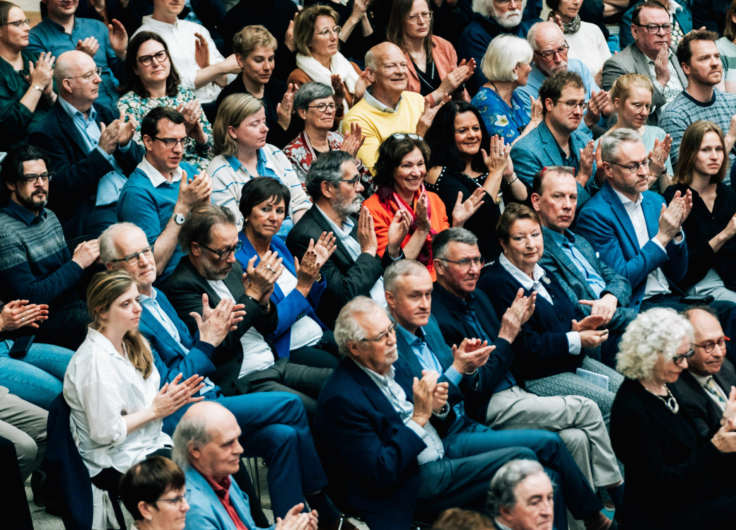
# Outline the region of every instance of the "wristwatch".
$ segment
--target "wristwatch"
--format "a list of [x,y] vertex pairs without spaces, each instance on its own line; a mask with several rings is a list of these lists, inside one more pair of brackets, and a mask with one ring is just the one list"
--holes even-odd
[[172,215],[171,219],[173,219],[177,225],[181,225],[185,222],[186,218],[183,214],[175,214],[173,215]]
[[44,90],[44,88],[38,85],[33,85],[33,88],[39,91],[39,92],[43,92]]

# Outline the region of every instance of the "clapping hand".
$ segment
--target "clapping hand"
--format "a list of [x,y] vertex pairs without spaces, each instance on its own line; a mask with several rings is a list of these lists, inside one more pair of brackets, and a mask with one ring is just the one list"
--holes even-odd
[[248,296],[260,301],[260,305],[265,305],[264,300],[268,302],[267,294],[269,298],[272,292],[276,281],[284,271],[283,260],[278,253],[269,250],[264,255],[256,267],[255,262],[258,256],[253,256],[249,261],[243,279],[245,289]]
[[315,509],[308,513],[302,513],[305,504],[301,503],[296,505],[286,514],[284,518],[277,517],[276,520],[275,530],[318,530],[318,514]]
[[346,152],[352,156],[355,157],[362,146],[366,138],[362,133],[362,128],[357,122],[352,122],[350,125],[350,131],[344,136],[342,144],[339,150]]
[[336,113],[340,111],[344,104],[344,100],[346,96],[345,86],[342,81],[339,75],[331,75],[331,85],[334,91],[333,99],[335,103],[336,107]]
[[650,165],[650,173],[658,175],[662,174],[665,170],[666,162],[670,154],[672,143],[672,139],[668,133],[662,141],[655,139],[654,149],[649,153]]
[[487,344],[487,342],[480,339],[473,339],[465,338],[458,348],[457,344],[452,346],[452,353],[454,361],[452,366],[460,373],[465,375],[473,372],[480,367],[486,364],[490,354],[497,346]]
[[79,39],[76,46],[76,50],[81,51],[87,54],[93,59],[99,48],[99,43],[95,37],[88,37],[83,40]]
[[507,165],[510,155],[511,146],[505,146],[504,139],[495,134],[490,140],[489,155],[483,148],[481,151],[484,163],[489,170],[489,174],[493,174],[504,169]]
[[455,206],[452,213],[453,223],[453,227],[462,227],[467,220],[481,207],[487,194],[483,188],[476,188],[468,199],[463,202],[463,196],[462,191],[459,191]]
[[511,305],[505,312],[502,318],[501,327],[497,336],[504,339],[511,344],[515,339],[522,327],[529,319],[534,312],[537,293],[533,291],[529,297],[524,296],[524,288],[519,288],[515,298]]
[[316,265],[319,269],[323,266],[335,251],[337,247],[336,244],[336,238],[333,234],[333,232],[323,232],[317,242],[315,243],[314,248],[317,258]]
[[0,332],[4,332],[16,330],[25,326],[29,326],[35,328],[39,327],[38,323],[48,319],[48,305],[44,304],[29,304],[27,300],[15,300],[5,304],[0,313]]
[[25,80],[32,86],[38,86],[43,88],[43,94],[49,96],[53,91],[53,67],[55,59],[50,52],[41,52],[35,65],[29,60],[29,74]]
[[669,48],[667,45],[663,45],[659,51],[655,60],[655,77],[657,82],[664,87],[668,84],[671,75],[669,68]]
[[290,82],[280,103],[278,103],[276,111],[279,124],[284,131],[288,129],[291,123],[293,108],[293,99],[294,95],[297,90],[297,86]]
[[579,170],[575,177],[576,181],[582,186],[585,187],[593,172],[593,167],[596,157],[594,140],[590,140],[584,149],[580,149],[579,164]]
[[169,416],[184,406],[191,403],[195,403],[204,400],[203,396],[195,398],[193,396],[201,390],[204,386],[202,382],[204,378],[197,375],[194,375],[185,381],[180,383],[183,376],[181,372],[171,383],[166,383],[155,397],[150,407],[156,419],[162,419]]
[[112,48],[120,59],[124,60],[126,56],[126,52],[128,44],[128,35],[126,30],[122,24],[114,18],[108,26],[108,29],[110,44]]
[[195,60],[200,69],[203,69],[210,66],[210,61],[209,46],[207,40],[199,33],[195,33]]
[[397,258],[400,254],[402,244],[409,232],[411,224],[411,217],[409,213],[401,207],[396,213],[389,226],[388,233],[388,241],[387,250],[392,258]]
[[[449,395],[449,383],[445,382],[441,383],[437,382],[432,393],[432,409],[434,413],[439,413],[447,403]],[[435,382],[439,377],[439,373],[432,371],[422,370],[423,377],[431,377],[435,379]]]
[[128,121],[126,121],[126,116],[121,108],[119,121],[121,123],[117,142],[118,146],[125,147],[133,137],[138,127],[138,123],[132,116],[128,116]]

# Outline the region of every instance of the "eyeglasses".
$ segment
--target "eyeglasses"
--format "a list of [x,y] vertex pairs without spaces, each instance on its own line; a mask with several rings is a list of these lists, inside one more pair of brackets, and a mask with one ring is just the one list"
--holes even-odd
[[165,62],[168,58],[168,54],[166,50],[162,50],[153,55],[148,55],[139,57],[138,60],[142,65],[148,66],[152,64],[154,58],[158,64]]
[[40,174],[31,174],[25,175],[21,178],[27,185],[36,183],[40,179],[43,184],[52,180],[52,174],[48,172],[45,172]]
[[678,355],[675,355],[672,359],[673,363],[679,365],[682,360],[684,359],[688,360],[693,357],[694,353],[695,353],[693,349],[690,349],[687,353]]
[[389,327],[374,338],[364,338],[359,340],[362,342],[379,342],[383,341],[389,337],[390,335],[395,334],[398,325],[397,322],[393,322]]
[[339,182],[343,182],[348,183],[351,187],[355,188],[360,179],[360,175],[356,175],[354,178],[350,179],[340,179]]
[[419,13],[412,15],[408,16],[406,20],[411,24],[417,24],[420,18],[425,21],[429,21],[432,19],[433,13],[428,11],[426,12]]
[[325,113],[329,108],[329,110],[334,112],[337,106],[333,103],[329,104],[323,103],[316,105],[308,105],[308,108],[313,108],[317,109],[319,113]]
[[616,162],[611,161],[607,163],[609,163],[620,167],[624,169],[630,174],[637,172],[639,167],[641,167],[646,170],[650,167],[651,159],[647,158],[640,162],[633,162],[628,165],[623,165]]
[[154,139],[162,142],[167,148],[172,149],[179,144],[181,144],[182,148],[187,149],[191,145],[192,139],[188,137],[179,139],[169,138],[164,138],[154,137]]
[[21,20],[9,22],[7,22],[1,25],[11,25],[17,27],[15,28],[19,28],[25,25],[31,26],[30,25],[30,19],[23,19],[25,20]]
[[413,133],[395,133],[391,135],[391,138],[398,140],[403,140],[407,138],[407,137],[413,140],[418,141],[423,141],[422,137]]
[[555,54],[559,54],[562,58],[568,54],[569,47],[569,43],[565,43],[559,48],[555,50],[552,50],[536,52],[535,53],[544,59],[547,60],[551,59]]
[[134,260],[139,266],[141,263],[141,258],[142,256],[149,260],[153,254],[153,246],[150,246],[138,252],[129,255],[124,257],[124,258],[112,260],[111,263],[121,262],[124,261],[129,264],[133,264]]
[[242,249],[243,245],[242,241],[238,241],[238,243],[233,248],[220,251],[212,249],[200,243],[196,243],[200,246],[218,256],[218,261],[224,261],[228,259],[233,253],[236,253]]
[[441,261],[457,264],[462,270],[469,270],[472,265],[480,267],[478,268],[483,268],[485,264],[485,260],[481,257],[475,257],[471,258],[465,258],[458,261],[448,260],[450,259],[437,258]]
[[186,499],[186,494],[183,494],[169,499],[165,498],[160,498],[155,502],[165,502],[169,503],[173,506],[181,506],[181,505]]
[[570,101],[563,102],[558,100],[555,104],[559,104],[560,105],[569,112],[573,112],[579,106],[582,113],[588,108],[588,104],[584,102]]
[[81,75],[65,77],[64,79],[70,79],[81,78],[87,81],[93,79],[95,75],[101,77],[102,71],[102,67],[98,67],[93,70]]
[[655,24],[644,25],[638,24],[634,24],[635,26],[642,27],[646,28],[649,34],[653,35],[658,33],[661,29],[665,34],[671,33],[672,29],[672,24],[668,23],[666,24],[657,25]]
[[329,38],[333,33],[337,36],[339,36],[341,32],[341,26],[337,25],[332,28],[327,28],[319,33],[315,34],[318,36],[322,38]]
[[725,352],[726,343],[730,341],[730,339],[724,336],[717,341],[708,341],[701,344],[694,343],[691,345],[698,347],[703,348],[704,351],[709,354],[713,352],[717,344],[722,352]]

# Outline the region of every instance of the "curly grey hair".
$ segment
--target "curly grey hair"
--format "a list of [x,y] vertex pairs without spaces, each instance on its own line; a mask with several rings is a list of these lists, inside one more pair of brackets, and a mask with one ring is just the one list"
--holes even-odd
[[617,370],[625,376],[636,380],[645,379],[651,376],[659,355],[663,355],[667,359],[673,359],[682,339],[687,337],[691,343],[694,339],[693,327],[686,318],[669,308],[654,308],[640,314],[634,321],[630,323],[622,337],[617,356]]
[[542,466],[538,461],[532,460],[513,460],[501,467],[496,473],[491,481],[486,504],[487,511],[494,517],[500,516],[502,506],[512,510],[516,504],[517,500],[515,496],[515,488],[529,477],[535,475],[545,472]]
[[345,356],[349,356],[349,350],[347,344],[350,341],[359,341],[365,338],[365,331],[361,325],[357,322],[355,316],[359,314],[373,314],[378,311],[387,311],[379,305],[373,299],[363,296],[358,296],[345,305],[340,312],[337,318],[334,331],[334,336],[341,354]]

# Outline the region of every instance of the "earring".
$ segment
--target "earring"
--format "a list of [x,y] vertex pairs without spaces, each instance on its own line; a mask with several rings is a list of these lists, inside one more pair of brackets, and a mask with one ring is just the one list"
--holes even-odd
[[152,516],[148,515],[150,516],[147,516],[147,520],[150,520],[148,521],[152,520]]

